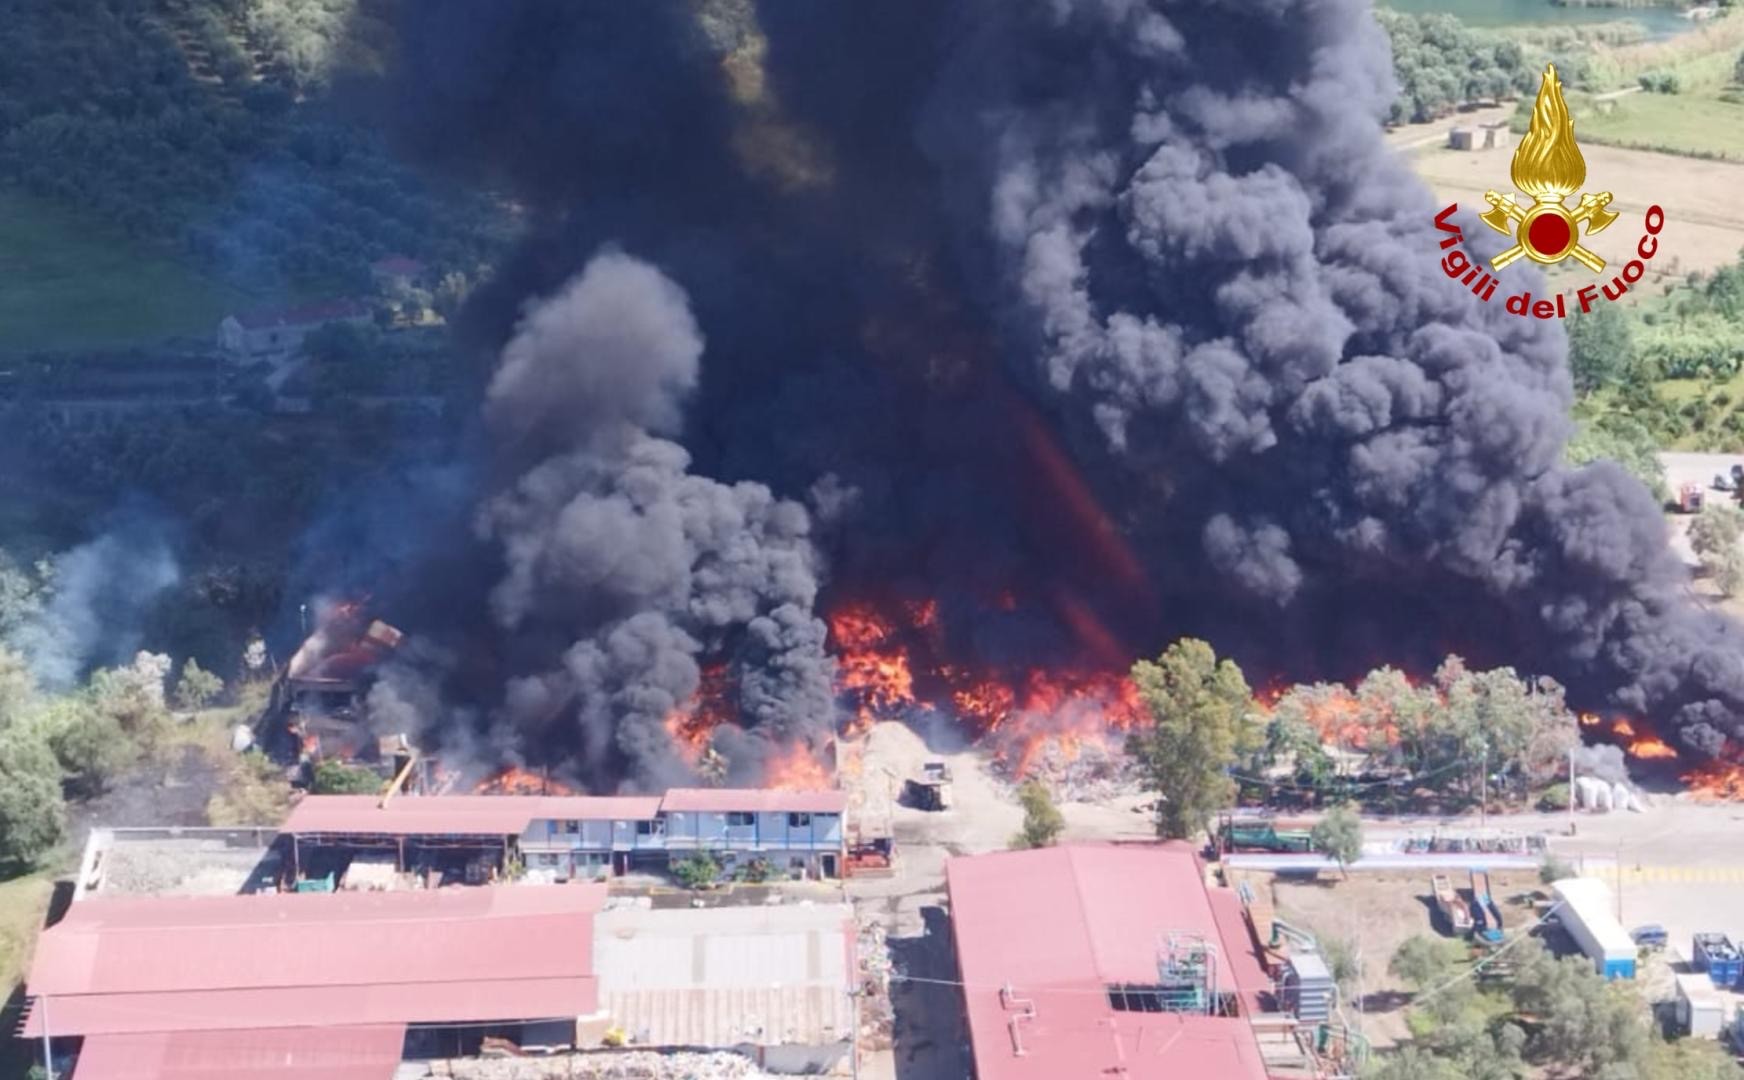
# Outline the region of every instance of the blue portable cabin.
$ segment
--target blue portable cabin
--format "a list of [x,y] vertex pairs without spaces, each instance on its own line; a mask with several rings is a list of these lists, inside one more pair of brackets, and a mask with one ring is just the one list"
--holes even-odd
[[1504,939],[1501,911],[1491,895],[1487,870],[1473,870],[1469,872],[1472,895],[1473,933],[1482,942],[1493,945]]

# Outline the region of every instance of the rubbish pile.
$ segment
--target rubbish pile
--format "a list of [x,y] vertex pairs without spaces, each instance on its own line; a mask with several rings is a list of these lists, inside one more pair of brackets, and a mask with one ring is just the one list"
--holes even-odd
[[1137,793],[1144,787],[1122,745],[1097,738],[1044,737],[1038,746],[1027,747],[1022,754],[998,752],[995,759],[995,769],[1014,784],[1033,777],[1048,787],[1058,802],[1099,802]]
[[887,931],[882,924],[870,923],[859,927],[856,946],[860,975],[860,1000],[858,1044],[862,1051],[890,1050],[894,1043],[894,1011],[890,996],[892,963],[887,944]]
[[617,1051],[521,1057],[450,1059],[431,1061],[426,1076],[452,1078],[456,1080],[773,1080],[770,1074],[760,1071],[749,1058],[731,1052],[663,1054],[651,1051]]

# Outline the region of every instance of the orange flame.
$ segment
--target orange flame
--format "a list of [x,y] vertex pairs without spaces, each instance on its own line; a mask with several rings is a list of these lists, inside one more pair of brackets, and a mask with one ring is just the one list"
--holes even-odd
[[1628,744],[1626,751],[1629,755],[1641,759],[1673,759],[1678,756],[1677,751],[1657,737],[1650,735],[1638,738]]
[[1731,802],[1744,801],[1744,763],[1727,758],[1717,758],[1702,764],[1681,777],[1695,800],[1702,802]]
[[500,769],[475,787],[474,794],[497,795],[549,795],[566,796],[578,794],[576,789],[559,780],[550,778],[539,772],[511,765]]
[[765,786],[774,790],[807,791],[828,790],[837,786],[827,767],[812,756],[807,747],[801,745],[795,747],[770,765],[765,776]]

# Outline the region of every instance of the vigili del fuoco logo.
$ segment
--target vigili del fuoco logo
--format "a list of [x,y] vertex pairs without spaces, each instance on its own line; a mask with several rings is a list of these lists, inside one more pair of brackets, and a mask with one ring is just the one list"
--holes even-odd
[[[1461,247],[1464,237],[1459,226],[1450,221],[1459,204],[1450,204],[1435,217],[1436,227],[1449,235],[1441,240],[1443,272],[1467,286],[1483,302],[1495,298],[1500,273],[1521,258],[1549,267],[1572,259],[1601,279],[1573,290],[1573,301],[1582,313],[1590,311],[1601,295],[1608,301],[1618,301],[1641,276],[1656,253],[1665,215],[1658,205],[1649,206],[1634,257],[1604,281],[1607,262],[1581,242],[1609,228],[1620,215],[1608,209],[1613,199],[1611,191],[1586,191],[1586,162],[1575,139],[1574,128],[1554,64],[1547,66],[1532,111],[1529,129],[1514,152],[1509,176],[1515,187],[1533,201],[1523,205],[1513,193],[1485,192],[1488,210],[1479,216],[1488,227],[1511,238],[1514,243],[1491,259],[1487,269]],[[1505,297],[1504,306],[1512,314],[1543,319],[1567,317],[1569,305],[1563,293],[1535,300],[1529,290]],[[1576,204],[1571,208],[1567,200],[1578,193]]]

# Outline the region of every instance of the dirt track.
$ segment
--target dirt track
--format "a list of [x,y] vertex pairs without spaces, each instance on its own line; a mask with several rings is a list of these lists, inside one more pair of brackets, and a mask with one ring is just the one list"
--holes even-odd
[[[1664,209],[1667,222],[1651,270],[1678,278],[1692,270],[1707,270],[1736,261],[1744,247],[1744,164],[1709,161],[1674,155],[1593,145],[1581,147],[1588,166],[1588,188],[1613,192],[1611,208],[1622,215],[1607,231],[1584,243],[1608,262],[1629,259],[1642,233],[1641,220],[1647,208],[1656,203]],[[1419,150],[1411,156],[1414,169],[1433,188],[1442,204],[1452,200],[1474,210],[1483,210],[1485,190],[1509,190],[1510,151],[1462,152],[1438,146]]]

